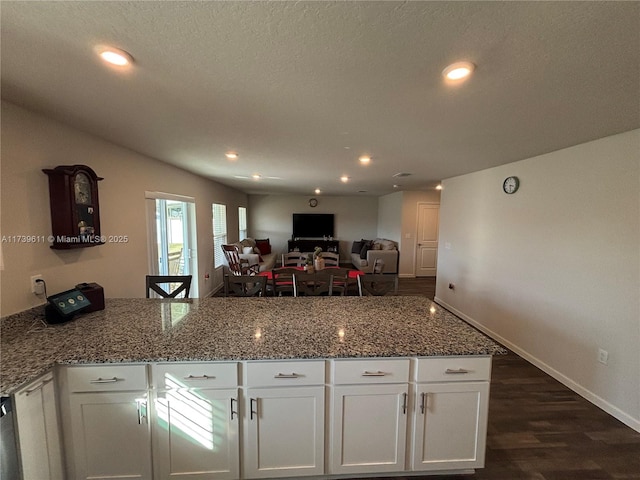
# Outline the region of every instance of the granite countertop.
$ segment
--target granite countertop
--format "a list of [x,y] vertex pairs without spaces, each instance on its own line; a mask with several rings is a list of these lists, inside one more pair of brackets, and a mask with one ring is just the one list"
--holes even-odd
[[235,298],[215,298],[180,300],[146,299],[107,299],[105,310],[84,314],[65,324],[45,326],[40,320],[44,314],[42,307],[1,319],[1,347],[0,392],[3,396],[57,364],[128,362],[242,360],[259,359],[389,357],[467,355],[491,355],[507,353],[504,348],[449,312],[424,297],[412,296],[389,296],[385,297]]

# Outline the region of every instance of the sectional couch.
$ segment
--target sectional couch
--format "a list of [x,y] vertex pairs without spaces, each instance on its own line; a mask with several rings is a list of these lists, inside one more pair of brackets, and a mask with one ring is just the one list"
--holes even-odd
[[363,239],[353,242],[351,253],[352,264],[356,268],[366,273],[372,273],[376,259],[381,259],[384,263],[384,268],[382,273],[398,273],[398,261],[399,257],[398,244],[394,241],[386,239],[377,238],[371,241]]

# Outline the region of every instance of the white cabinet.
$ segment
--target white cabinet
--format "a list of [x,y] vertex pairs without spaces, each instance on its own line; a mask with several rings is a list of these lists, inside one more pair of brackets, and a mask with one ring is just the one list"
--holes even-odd
[[409,360],[372,360],[334,361],[332,396],[331,451],[331,474],[343,474],[389,472],[400,472],[405,470],[405,463],[407,420],[409,412],[408,400],[409,390]]
[[65,404],[67,422],[67,453],[69,477],[75,479],[119,479],[151,479],[151,441],[148,408],[148,390],[145,365],[130,366],[106,365],[105,366],[71,367],[64,368],[62,384],[68,400]]
[[413,436],[412,469],[416,471],[461,469],[479,468],[484,466],[491,361],[490,357],[478,358],[449,357],[438,359],[419,359],[418,364],[418,381],[427,383],[418,383],[416,390],[415,417]]
[[60,431],[57,413],[57,405],[53,373],[49,372],[41,377],[20,389],[14,395],[16,416],[20,443],[20,454],[24,479],[53,480],[62,480],[64,477]]
[[245,386],[247,386],[244,403],[244,478],[295,477],[324,474],[324,421],[325,397],[324,388],[325,370],[323,361],[300,361],[292,362],[272,362],[246,363]]
[[154,388],[153,443],[153,454],[155,475],[159,480],[168,478],[199,480],[216,478],[222,480],[239,478],[238,397],[237,363],[172,363],[152,365],[152,376]]

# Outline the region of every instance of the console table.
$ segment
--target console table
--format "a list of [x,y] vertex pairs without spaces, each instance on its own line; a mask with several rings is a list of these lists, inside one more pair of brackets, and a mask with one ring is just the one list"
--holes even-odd
[[321,247],[323,252],[330,252],[339,253],[339,240],[324,240],[320,239],[316,240],[310,239],[300,239],[296,240],[288,240],[288,251],[313,252],[316,247]]

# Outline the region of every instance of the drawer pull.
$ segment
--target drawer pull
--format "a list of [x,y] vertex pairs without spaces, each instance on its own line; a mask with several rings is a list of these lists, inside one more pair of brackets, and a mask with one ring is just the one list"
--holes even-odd
[[274,378],[283,379],[293,379],[301,377],[302,375],[292,372],[291,374],[287,374],[279,373],[278,374],[274,376]]
[[215,376],[211,376],[204,374],[206,375],[193,376],[195,375],[189,375],[183,378],[186,380],[212,380],[216,378]]
[[364,376],[372,376],[379,377],[388,375],[388,373],[381,371],[372,372],[368,371],[363,371],[365,372],[361,375]]
[[449,369],[449,368],[445,370],[445,374],[465,374],[470,373],[470,371],[462,368],[456,369]]
[[114,376],[114,377],[106,379],[104,379],[100,377],[98,379],[90,380],[90,382],[88,383],[95,384],[100,384],[115,383],[119,381],[124,381],[124,379],[121,379]]
[[37,391],[41,390],[46,384],[50,383],[53,379],[53,377],[50,378],[45,380],[41,382],[32,388],[24,392],[25,396],[28,396]]

